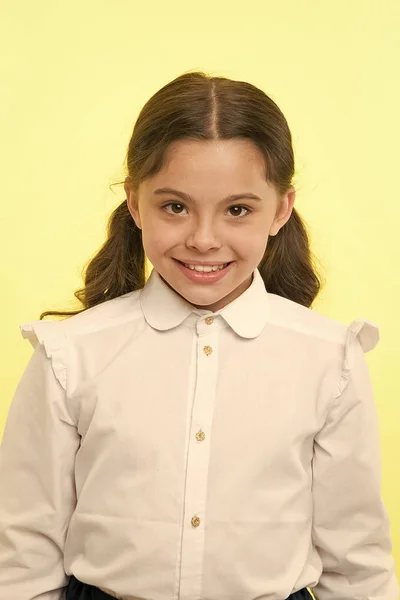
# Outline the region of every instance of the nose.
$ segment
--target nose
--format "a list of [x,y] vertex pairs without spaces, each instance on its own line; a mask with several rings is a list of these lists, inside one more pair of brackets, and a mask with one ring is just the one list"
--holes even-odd
[[193,223],[192,227],[187,236],[186,245],[188,248],[195,249],[200,252],[204,252],[221,247],[221,243],[217,236],[215,224],[210,219],[197,220]]

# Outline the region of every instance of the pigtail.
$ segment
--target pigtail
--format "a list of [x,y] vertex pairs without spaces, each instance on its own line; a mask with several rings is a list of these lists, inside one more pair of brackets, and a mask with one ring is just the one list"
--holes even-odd
[[71,316],[105,301],[144,287],[145,283],[145,255],[142,240],[142,233],[133,220],[125,200],[114,210],[109,218],[107,227],[108,235],[107,239],[95,256],[86,267],[84,277],[84,287],[73,294],[84,305],[83,309],[75,311],[45,311],[40,316],[40,320],[49,315]]
[[275,236],[269,237],[267,247],[262,260],[259,265],[259,270],[264,282],[267,291],[286,298],[310,308],[321,287],[321,282],[314,263],[318,261],[310,250],[309,237],[303,220],[294,207],[290,218]]

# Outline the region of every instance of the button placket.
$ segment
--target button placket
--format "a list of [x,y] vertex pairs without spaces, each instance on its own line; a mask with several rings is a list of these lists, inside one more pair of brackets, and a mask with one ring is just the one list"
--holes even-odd
[[205,510],[207,491],[210,445],[210,435],[213,417],[217,378],[217,364],[218,330],[205,324],[203,319],[201,325],[197,330],[197,366],[195,392],[192,409],[192,422],[190,430],[186,477],[185,500],[185,514],[183,530],[180,587],[179,596],[181,600],[191,600],[195,597],[201,597],[201,581],[204,540]]

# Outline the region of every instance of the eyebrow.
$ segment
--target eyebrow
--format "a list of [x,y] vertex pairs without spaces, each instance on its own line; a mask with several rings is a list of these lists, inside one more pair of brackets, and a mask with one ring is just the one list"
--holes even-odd
[[[166,187],[156,189],[153,193],[156,194],[172,194],[176,195],[189,202],[193,202],[194,200],[190,195],[178,190],[172,188]],[[237,200],[246,198],[255,200],[262,201],[262,198],[252,193],[246,193],[232,194],[225,198],[222,202],[229,202]]]

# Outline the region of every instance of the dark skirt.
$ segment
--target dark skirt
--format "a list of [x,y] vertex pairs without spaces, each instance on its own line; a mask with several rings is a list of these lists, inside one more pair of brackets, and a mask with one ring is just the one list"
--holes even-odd
[[[116,600],[113,597],[100,590],[94,586],[80,582],[72,575],[67,587],[66,600]],[[286,600],[314,600],[307,588],[304,588],[290,595]]]

